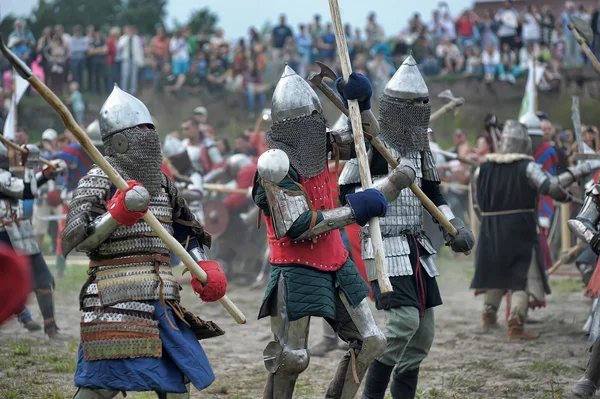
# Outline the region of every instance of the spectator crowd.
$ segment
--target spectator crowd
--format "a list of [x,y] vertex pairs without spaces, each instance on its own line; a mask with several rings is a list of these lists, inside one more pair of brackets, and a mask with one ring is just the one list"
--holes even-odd
[[[245,96],[249,117],[253,118],[264,106],[267,92],[277,78],[282,63],[287,62],[302,76],[307,77],[314,69],[314,61],[321,61],[339,68],[332,24],[315,15],[312,21],[299,24],[296,29],[288,24],[285,15],[281,15],[278,22],[270,32],[260,32],[252,26],[246,37],[230,43],[221,27],[213,31],[194,31],[190,26],[180,27],[169,33],[162,27],[157,28],[154,36],[142,36],[135,26],[114,27],[105,32],[93,26],[75,25],[68,34],[61,24],[45,28],[37,41],[21,20],[17,20],[8,40],[8,46],[39,73],[56,93],[63,94],[67,91],[75,113],[83,114],[82,94],[89,92],[104,96],[116,82],[125,90],[134,94],[145,87],[178,98],[206,93],[219,94],[228,91]],[[513,83],[520,76],[526,75],[533,59],[548,63],[540,89],[548,89],[560,78],[559,67],[581,66],[585,60],[575,39],[566,26],[574,15],[590,22],[596,37],[593,47],[596,53],[600,53],[600,36],[599,13],[567,0],[563,10],[539,9],[527,2],[506,2],[497,11],[489,10],[480,15],[466,9],[455,18],[446,2],[440,2],[427,22],[416,12],[394,38],[387,37],[374,12],[368,14],[365,29],[344,25],[353,68],[370,78],[377,96],[405,57],[412,52],[425,76],[452,75],[478,78],[490,82],[496,79]],[[5,59],[1,65],[5,86],[10,86],[10,68]]]

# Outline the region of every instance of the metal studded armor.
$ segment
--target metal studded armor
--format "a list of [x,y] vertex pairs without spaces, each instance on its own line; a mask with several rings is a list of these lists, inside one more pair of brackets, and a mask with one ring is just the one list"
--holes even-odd
[[[81,339],[85,360],[160,357],[162,350],[157,321],[153,319],[154,306],[143,301],[160,301],[164,308],[166,301],[178,304],[180,288],[170,269],[170,250],[142,218],[132,226],[118,225],[107,211],[107,203],[116,190],[106,174],[97,167],[93,167],[74,190],[62,239],[63,253],[67,254],[75,248],[89,256],[89,277],[80,294],[81,322]],[[148,112],[143,103],[116,87],[101,109],[99,123],[108,160],[126,179],[134,179],[142,183],[149,195],[149,209],[169,233],[174,234],[174,223],[189,227],[189,237],[196,238],[200,245],[209,245],[209,238],[195,219],[173,183],[161,171],[161,154],[159,138]]]
[[[421,263],[432,278],[439,274],[434,264],[432,256],[437,253],[427,237],[421,233],[423,222],[423,205],[410,188],[401,190],[396,200],[389,201],[386,216],[379,218],[387,262],[386,263],[389,277],[412,275],[412,269],[409,256],[410,252],[408,241],[410,235],[416,235],[417,240],[428,253],[421,255]],[[433,157],[430,151],[401,154],[385,142],[381,140],[395,158],[404,157],[411,161],[416,172],[415,184],[421,186],[422,179],[433,181],[440,181],[439,176],[435,167]],[[366,265],[369,280],[373,281],[377,279],[373,252],[368,225],[361,230],[362,242],[362,255]],[[357,161],[353,159],[347,163],[340,175],[339,182],[340,186],[361,183]],[[385,176],[373,176],[374,185]],[[388,171],[393,170],[388,165]]]
[[283,150],[288,155],[291,165],[304,178],[314,177],[323,171],[327,162],[327,123],[322,114],[322,108],[318,97],[305,80],[295,73],[287,64],[273,94],[273,109],[277,110],[272,113],[273,124],[266,137],[269,147]]
[[26,188],[33,198],[37,195],[37,183],[34,169],[37,165],[39,161],[39,149],[33,145],[26,145],[29,155],[23,173],[23,179],[15,177],[9,170],[9,159],[8,152],[5,146],[0,144],[0,232],[5,231],[10,239],[12,245],[15,250],[26,255],[32,255],[37,254],[41,251],[35,239],[33,229],[30,220],[25,218],[23,204],[23,200]]

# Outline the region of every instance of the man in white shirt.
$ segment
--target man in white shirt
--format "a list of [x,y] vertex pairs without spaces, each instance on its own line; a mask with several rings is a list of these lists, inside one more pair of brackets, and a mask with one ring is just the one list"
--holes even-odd
[[138,86],[138,73],[139,69],[144,63],[144,50],[142,42],[139,36],[137,35],[133,26],[127,25],[124,29],[124,34],[119,40],[117,44],[118,51],[121,56],[121,89],[133,95],[136,94]]
[[500,47],[501,49],[504,43],[508,43],[511,49],[515,49],[517,46],[516,42],[519,17],[517,11],[512,8],[510,0],[506,0],[504,4],[504,8],[500,9],[495,15],[495,19],[499,26],[497,33],[500,43]]
[[172,59],[172,72],[176,75],[184,75],[188,73],[190,62],[190,51],[188,42],[179,28],[174,34],[169,43],[169,51],[171,55]]

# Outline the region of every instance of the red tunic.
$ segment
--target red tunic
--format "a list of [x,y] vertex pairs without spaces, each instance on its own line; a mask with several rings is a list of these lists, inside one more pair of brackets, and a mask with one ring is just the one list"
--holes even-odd
[[[293,240],[288,237],[284,237],[278,241],[275,237],[273,225],[270,217],[265,216],[270,252],[269,261],[273,264],[299,264],[315,268],[324,271],[338,271],[348,258],[348,253],[344,246],[339,230],[333,230],[316,237],[316,242],[310,239],[300,240]],[[335,208],[335,199],[332,194],[330,183],[329,173],[327,169],[318,175],[307,179],[301,178],[301,182],[312,204],[316,210],[329,210]]]

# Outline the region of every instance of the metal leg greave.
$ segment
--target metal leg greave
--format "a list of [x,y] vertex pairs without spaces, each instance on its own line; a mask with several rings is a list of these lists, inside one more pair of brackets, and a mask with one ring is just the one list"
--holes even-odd
[[310,316],[298,320],[290,321],[287,313],[286,286],[283,275],[281,274],[277,286],[276,316],[271,316],[271,328],[276,340],[269,343],[263,353],[263,358],[266,368],[269,372],[263,398],[268,399],[292,399],[295,385],[297,378],[308,366],[310,358],[307,346],[310,321]]
[[[339,365],[334,378],[330,384],[325,399],[351,399],[355,397],[357,392],[371,362],[385,350],[386,344],[386,340],[384,334],[380,331],[375,322],[365,298],[355,309],[350,305],[342,292],[340,292],[340,298],[353,323],[353,327],[358,331],[359,337],[357,342],[350,342],[350,349],[344,356]],[[341,330],[340,335],[345,334]]]
[[120,391],[111,391],[103,389],[95,389],[80,387],[76,393],[73,399],[113,399],[119,395]]

